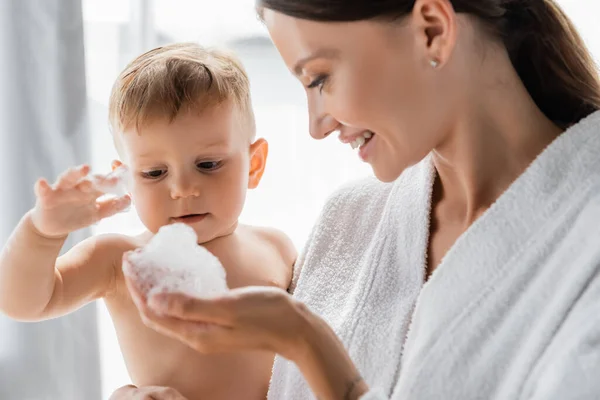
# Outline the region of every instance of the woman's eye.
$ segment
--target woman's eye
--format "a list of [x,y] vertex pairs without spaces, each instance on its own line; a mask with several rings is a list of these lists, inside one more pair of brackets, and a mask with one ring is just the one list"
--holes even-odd
[[320,75],[307,86],[310,89],[315,88],[319,88],[319,91],[322,92],[324,86],[327,81],[328,77],[327,75]]
[[212,171],[217,169],[221,166],[221,162],[219,161],[207,161],[205,162],[201,162],[197,163],[197,167],[202,170],[207,171]]
[[152,170],[150,171],[142,172],[142,176],[145,178],[150,179],[156,179],[162,176],[165,172],[166,171],[160,170]]

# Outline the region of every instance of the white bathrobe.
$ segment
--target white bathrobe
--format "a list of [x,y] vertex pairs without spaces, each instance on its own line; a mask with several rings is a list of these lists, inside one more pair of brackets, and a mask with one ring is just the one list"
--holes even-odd
[[[430,157],[406,171],[391,185],[368,180],[347,186],[335,194],[327,204],[298,263],[292,287],[295,297],[325,319],[340,337],[371,390],[362,400],[483,399],[600,399],[600,111],[583,120],[555,140],[486,212],[459,238],[425,285],[424,278],[434,169]],[[276,400],[311,399],[315,398],[296,366],[279,356],[275,361],[268,399]]]

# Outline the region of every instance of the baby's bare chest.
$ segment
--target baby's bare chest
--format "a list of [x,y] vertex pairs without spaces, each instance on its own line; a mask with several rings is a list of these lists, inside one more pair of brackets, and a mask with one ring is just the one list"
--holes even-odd
[[287,290],[289,283],[289,278],[291,270],[291,266],[286,265],[280,254],[276,250],[266,246],[260,246],[242,245],[238,247],[229,249],[223,248],[216,248],[212,249],[207,247],[221,262],[226,272],[227,282],[230,289],[241,287],[250,286],[274,286]]

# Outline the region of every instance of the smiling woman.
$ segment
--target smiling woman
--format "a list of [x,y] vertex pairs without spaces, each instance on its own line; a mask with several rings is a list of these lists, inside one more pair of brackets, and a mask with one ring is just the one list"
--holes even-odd
[[283,61],[306,89],[311,136],[321,140],[338,131],[342,140],[357,147],[378,178],[349,183],[331,196],[298,262],[289,292],[264,288],[235,289],[207,300],[179,294],[159,294],[145,297],[131,280],[127,283],[146,325],[205,354],[242,350],[266,350],[278,353],[268,394],[269,399],[477,399],[531,399],[594,398],[600,390],[600,344],[600,320],[594,318],[600,305],[600,231],[596,222],[600,216],[600,82],[593,60],[569,19],[553,0],[418,0],[333,2],[326,0],[260,0],[258,10]]
[[[458,49],[451,58],[442,51],[434,57],[392,59],[393,54],[403,48],[419,48],[420,44],[406,40],[402,43],[395,42],[399,34],[406,39],[408,30],[412,28],[422,39],[438,33],[439,29],[418,29],[418,25],[407,26],[383,24],[375,29],[367,23],[356,23],[356,30],[342,32],[324,28],[314,21],[285,20],[287,26],[298,30],[289,39],[275,32],[277,22],[265,20],[289,68],[299,77],[307,91],[310,109],[310,131],[315,138],[322,138],[337,130],[346,146],[341,146],[334,140],[312,144],[306,138],[305,102],[300,85],[295,87],[285,68],[269,44],[257,39],[248,39],[235,45],[248,69],[252,86],[259,135],[267,138],[271,145],[271,156],[261,191],[253,195],[247,208],[246,219],[281,227],[293,237],[298,246],[302,245],[322,203],[334,187],[366,173],[369,166],[358,163],[351,147],[363,147],[368,152],[359,151],[360,156],[373,164],[376,174],[383,180],[390,180],[408,165],[416,163],[426,150],[418,151],[417,141],[433,132],[432,125],[443,125],[440,121],[442,113],[450,115],[458,109],[459,100],[469,95],[462,90],[451,91],[450,80],[438,76],[462,69]],[[426,167],[411,170],[386,193],[378,184],[371,182],[363,183],[361,188],[354,186],[335,195],[325,210],[323,221],[339,220],[342,224],[345,220],[356,236],[343,242],[340,238],[341,227],[330,227],[315,230],[303,259],[298,263],[296,279],[293,287],[296,299],[306,302],[310,309],[321,315],[341,338],[369,385],[382,387],[384,392],[391,394],[397,375],[390,372],[397,363],[396,354],[400,354],[402,341],[395,338],[404,338],[409,324],[410,307],[419,291],[399,284],[420,282],[420,266],[425,264],[425,244],[429,233],[422,229],[428,219],[425,212],[405,219],[401,213],[382,209],[377,205],[388,200],[392,206],[403,198],[411,197],[416,186],[425,188],[432,183],[433,170]],[[428,346],[446,346],[446,343],[435,344],[435,337],[444,337],[446,327],[456,334],[456,341],[477,329],[466,323],[467,332],[460,332],[461,324],[439,317],[448,324],[434,325],[435,321],[428,319],[426,310],[443,309],[447,296],[435,296],[432,287],[443,283],[472,282],[474,286],[485,287],[486,277],[468,269],[457,269],[459,276],[448,273],[449,268],[443,268],[432,276],[424,291],[421,303],[413,321],[405,359],[406,364],[416,366],[412,371],[422,370],[430,377],[441,378],[451,373],[446,370],[429,375],[432,364],[444,368],[448,365],[432,356],[425,357]],[[228,20],[227,13],[219,14],[221,7],[211,9],[202,2],[188,2],[189,8],[172,6],[170,2],[159,2],[159,7],[168,7],[172,17],[170,24],[157,23],[162,27],[158,36],[165,35],[178,40],[198,39],[205,44],[205,40],[219,37],[218,33],[204,35],[202,29],[211,24],[204,24],[201,19]],[[333,70],[348,53],[332,52],[332,45],[320,57],[304,62],[300,69],[295,67],[296,62],[315,54],[299,46],[308,44],[291,41],[305,31],[316,32],[310,43],[323,45],[327,39],[344,39],[355,52],[354,66],[361,66],[361,74],[350,74],[350,69],[338,68],[334,75]],[[277,359],[271,398],[310,398],[310,391],[294,366],[282,359]],[[535,140],[523,142],[511,142],[515,149],[526,150],[524,160],[531,159],[547,144],[546,140],[561,133],[560,124],[536,125],[541,129],[510,129],[505,126],[500,127],[497,122],[487,125],[489,137],[502,132],[514,132],[514,137],[533,131]],[[565,2],[567,14],[572,15],[593,50],[600,50],[594,31],[595,24],[591,7],[599,7],[584,0]],[[528,222],[518,226],[514,234],[515,240],[531,228],[526,217],[537,214],[535,204],[514,204],[504,199],[498,210],[510,210],[512,206],[526,214],[521,221]],[[487,101],[498,100],[497,92],[492,91],[490,96],[482,96],[478,91],[484,92],[515,82],[512,75],[502,75],[495,81],[483,81],[472,94]],[[532,349],[529,357],[516,362],[515,373],[525,375],[532,369],[526,364],[535,357],[532,342],[524,339],[522,345],[510,343],[503,354],[512,354],[511,348]],[[134,230],[138,225],[134,215],[130,214],[98,226],[98,230]],[[448,203],[442,202],[437,214],[432,214],[431,224],[432,230],[439,230],[447,209],[462,215],[463,208],[455,206],[463,202],[459,200]],[[105,376],[109,377],[109,391],[121,383],[127,383],[126,375],[114,377],[117,370],[108,358],[117,351],[106,350]],[[96,155],[99,166],[113,156],[109,151],[102,150],[110,140],[102,129],[96,136]],[[585,340],[593,326],[586,325],[585,319],[581,319],[588,307],[582,302],[569,325],[581,327],[581,339]],[[535,386],[548,370],[540,366],[531,376],[524,391],[540,393],[542,397],[545,391],[554,389]],[[116,48],[104,52],[92,49],[110,49],[106,34],[88,48],[94,56],[114,57],[117,52]],[[566,280],[560,273],[560,261],[569,261],[561,256],[552,267],[554,273],[541,280],[548,285]],[[459,250],[469,246],[467,239],[462,239],[463,244],[455,250],[453,258],[445,264],[474,264],[464,262],[467,252]],[[455,351],[488,349],[479,341],[459,342]],[[456,369],[455,382],[488,382],[478,378],[479,368],[469,378],[461,375],[465,370]],[[502,169],[513,175],[526,167],[523,159]],[[398,126],[405,134],[403,142],[396,142],[388,126]],[[445,165],[451,171],[454,165],[449,157],[440,157],[438,165],[441,177]],[[338,344],[319,347],[322,356],[343,350]],[[491,203],[498,193],[481,197],[481,192],[474,191],[475,202]],[[368,11],[360,19],[379,13],[377,6],[386,3],[370,1]],[[393,227],[373,232],[374,227],[384,219],[398,223]],[[511,285],[502,289],[512,294],[511,301],[525,301],[528,297],[519,292],[511,292]],[[369,286],[374,276],[383,276],[388,283],[387,287]],[[415,342],[414,337],[432,327],[437,335],[423,334],[427,343]],[[421,210],[421,204],[397,204],[397,210]],[[310,321],[327,333],[325,337],[334,337],[331,331],[317,319],[310,317]],[[110,72],[94,69],[101,64],[91,62],[89,67],[97,73],[92,77],[106,77]],[[408,256],[401,251],[411,244],[424,248]],[[469,29],[468,18],[459,17],[459,30],[463,33]],[[465,220],[470,221],[481,215],[481,210],[467,210]],[[389,326],[390,321],[395,321],[405,329],[391,335]],[[391,299],[385,295],[391,286],[405,297]],[[548,190],[555,177],[549,177],[539,185],[531,185],[533,189],[542,187]],[[284,313],[294,314],[294,308],[286,308],[290,304],[283,301],[272,304],[281,307]],[[426,93],[435,94],[426,108],[418,107]],[[479,230],[467,237],[473,237],[497,225],[481,223]],[[438,191],[433,200],[456,200],[447,193]],[[484,144],[499,149],[508,141],[504,139]],[[466,289],[452,294],[452,298],[477,294]],[[381,247],[386,243],[403,254],[386,253]],[[436,266],[443,252],[432,252],[429,257]],[[398,74],[399,68],[410,68],[422,74]],[[422,377],[408,374],[406,386],[418,381]],[[546,357],[553,358],[560,349],[550,346]],[[342,286],[341,276],[347,276],[354,286]],[[379,328],[365,327],[355,321],[370,321]],[[588,129],[576,129],[571,137],[581,137]],[[457,235],[465,225],[465,221],[456,221],[457,232],[450,232]],[[370,260],[380,260],[364,269],[356,268],[357,264],[367,264]],[[463,187],[465,182],[457,179],[447,187]],[[425,189],[415,199],[429,199],[429,191]],[[559,143],[551,153],[568,153]],[[406,94],[406,102],[397,105],[398,93]],[[467,76],[468,83],[475,87],[473,83],[480,73]],[[415,271],[400,269],[401,264],[417,266]],[[326,371],[315,377],[340,378]],[[351,297],[352,292],[365,294],[361,301]],[[542,160],[534,171],[548,167],[548,162]],[[435,384],[424,387],[411,388],[416,392],[429,388],[436,389]],[[391,40],[365,40],[377,34],[379,38],[386,37]],[[488,257],[498,246],[485,247]],[[261,304],[255,293],[243,293]],[[503,321],[492,331],[502,333]],[[388,269],[382,267],[387,261],[397,267]],[[484,298],[472,296],[478,300],[477,305],[483,307]],[[350,371],[348,381],[353,381],[352,368],[337,371]],[[512,181],[506,177],[501,186],[507,187]],[[504,221],[518,220],[518,215],[511,218],[497,218]],[[477,265],[487,265],[488,259],[483,257]],[[109,96],[96,97],[102,105]],[[105,110],[102,106],[100,121],[105,121]],[[522,110],[531,110],[531,102],[519,103],[528,105]],[[419,84],[427,85],[428,91],[420,90]],[[365,232],[371,232],[378,240],[374,241]],[[306,7],[310,2],[304,1],[295,3]],[[318,291],[321,287],[321,294],[311,295],[311,290]],[[409,120],[420,122],[410,126],[406,125]],[[111,338],[110,331],[102,336],[107,340]],[[333,281],[344,290],[331,287]],[[564,288],[567,297],[575,293]],[[526,183],[536,179],[528,179],[521,186],[531,187]],[[393,256],[409,258],[401,262]],[[315,376],[310,374],[308,382],[314,382]],[[194,19],[194,24],[186,25],[185,21]],[[195,346],[202,349],[203,343],[195,342]],[[332,252],[336,249],[343,249],[343,254]],[[582,272],[591,270],[581,264]],[[359,50],[368,56],[358,57]],[[499,121],[509,119],[506,113]],[[473,120],[463,126],[469,129]],[[576,354],[575,343],[570,354]],[[293,359],[293,353],[282,351]],[[303,25],[311,25],[309,30],[304,30]],[[450,243],[442,243],[442,248],[447,248]],[[555,314],[559,305],[550,310]],[[220,321],[227,326],[232,321]],[[563,171],[571,171],[566,164]],[[487,168],[481,168],[477,172],[485,172]],[[366,300],[377,299],[377,304]],[[573,155],[574,159],[581,159],[579,155]],[[573,331],[565,330],[565,336]],[[582,383],[580,391],[587,387]],[[377,91],[377,96],[368,95]],[[342,313],[339,307],[346,307]],[[406,225],[409,229],[399,229]],[[437,298],[442,304],[435,303]],[[557,374],[567,373],[561,370]],[[449,350],[443,354],[453,353]]]

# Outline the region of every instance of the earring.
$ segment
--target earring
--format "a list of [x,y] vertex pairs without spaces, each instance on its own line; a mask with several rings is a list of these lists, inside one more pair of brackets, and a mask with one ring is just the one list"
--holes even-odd
[[433,58],[430,62],[431,67],[435,69],[436,68],[439,66],[439,62],[437,60],[433,60]]

